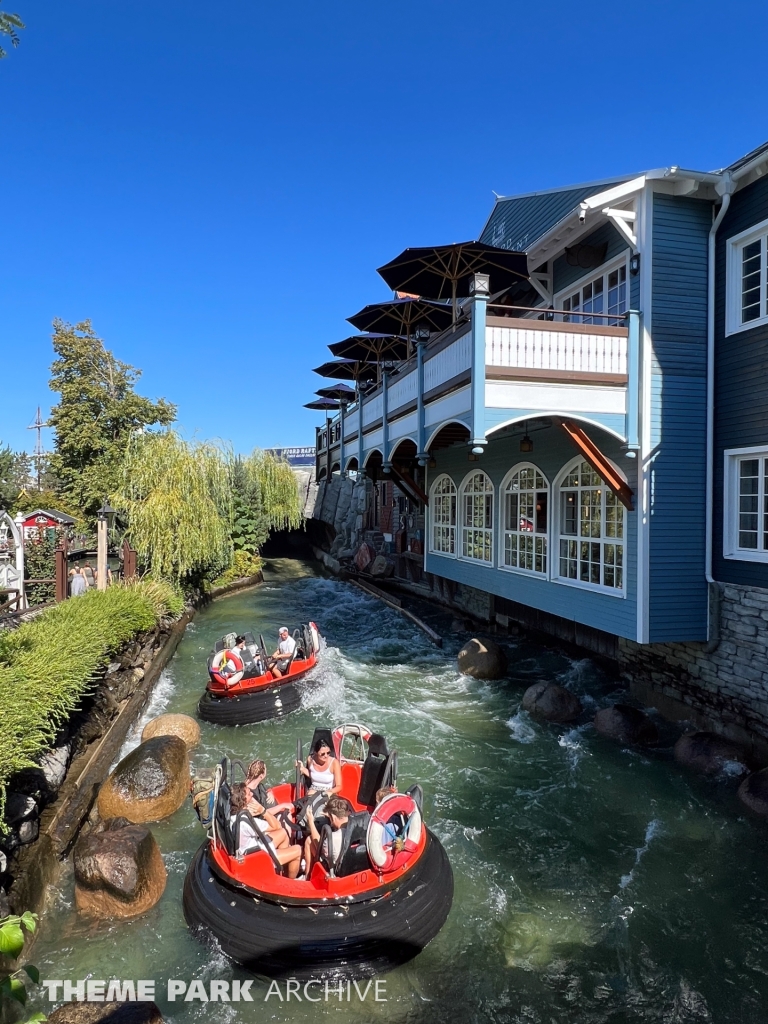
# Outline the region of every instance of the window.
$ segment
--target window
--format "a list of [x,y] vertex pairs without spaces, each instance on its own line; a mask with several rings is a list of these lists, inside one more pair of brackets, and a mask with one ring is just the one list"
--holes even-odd
[[461,523],[462,527],[461,554],[463,558],[492,563],[493,484],[483,471],[473,472],[465,481],[461,490]]
[[502,486],[501,491],[503,506],[502,554],[501,563],[502,567],[541,574],[547,574],[548,486],[547,481],[536,467],[529,465],[522,465],[515,468]]
[[[556,297],[554,305],[569,313],[562,318],[564,321],[603,326],[615,326],[624,323],[619,318],[627,311],[628,305],[627,282],[627,260],[622,256],[622,262],[606,269],[593,277],[580,281],[578,287],[565,290]],[[610,319],[605,316],[594,317],[588,314],[609,314],[617,319]]]
[[437,479],[431,490],[432,551],[439,553],[452,555],[456,555],[456,508],[457,494],[455,485],[450,477],[443,475]]
[[768,221],[747,230],[728,240],[727,261],[726,330],[729,334],[768,322]]
[[624,505],[586,461],[580,461],[571,468],[560,485],[559,564],[559,578],[595,587],[624,590]]
[[768,448],[746,448],[726,451],[725,481],[724,554],[726,558],[754,561],[768,561]]

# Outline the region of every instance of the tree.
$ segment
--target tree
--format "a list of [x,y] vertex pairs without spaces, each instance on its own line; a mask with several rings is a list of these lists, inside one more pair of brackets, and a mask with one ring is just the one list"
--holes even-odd
[[60,481],[63,493],[88,516],[94,517],[105,496],[118,487],[126,446],[133,433],[154,425],[166,426],[175,419],[175,406],[163,399],[154,402],[135,393],[134,386],[141,374],[139,370],[118,360],[95,333],[89,320],[73,325],[56,318],[53,324],[53,345],[57,358],[51,366],[50,389],[60,394],[60,402],[52,408],[49,421],[55,432],[55,453],[51,458],[50,469]]
[[112,502],[128,521],[127,537],[136,550],[141,563],[156,576],[175,580],[198,581],[203,578],[212,578],[228,566],[232,557],[231,527],[232,517],[229,454],[211,443],[187,442],[172,430],[158,433],[134,434],[129,440],[119,486],[111,496]]
[[[15,29],[24,29],[25,25],[17,14],[0,12],[0,35],[5,35],[10,38],[11,44],[15,49],[19,44],[20,40]],[[0,45],[0,59],[6,57],[7,53],[4,48]]]
[[19,495],[30,484],[30,472],[31,462],[29,456],[23,452],[13,452],[9,446],[0,447],[0,508],[10,509],[14,505]]

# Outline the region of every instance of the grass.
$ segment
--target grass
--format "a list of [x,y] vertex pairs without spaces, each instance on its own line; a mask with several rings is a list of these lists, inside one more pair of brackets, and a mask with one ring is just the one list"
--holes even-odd
[[158,580],[143,580],[111,587],[104,592],[93,591],[55,606],[13,632],[0,633],[0,818],[4,815],[6,789],[15,772],[35,765],[40,754],[50,746],[58,729],[81,704],[83,698],[92,692],[111,656],[138,634],[153,628],[162,615],[180,612],[182,602],[170,585]]

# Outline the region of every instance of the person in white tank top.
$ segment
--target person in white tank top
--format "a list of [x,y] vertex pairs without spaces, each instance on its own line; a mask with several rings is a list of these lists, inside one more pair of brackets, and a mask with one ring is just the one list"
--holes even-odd
[[331,753],[331,749],[325,741],[319,741],[315,749],[308,757],[306,766],[296,760],[296,766],[309,781],[309,793],[323,792],[330,796],[339,792],[342,784],[341,771],[338,761]]

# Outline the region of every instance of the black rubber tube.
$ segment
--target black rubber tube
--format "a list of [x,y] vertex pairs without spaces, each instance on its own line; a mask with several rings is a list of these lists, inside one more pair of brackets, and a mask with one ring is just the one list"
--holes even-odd
[[202,720],[216,724],[232,726],[255,723],[284,716],[298,709],[301,703],[301,694],[296,684],[289,682],[254,693],[238,696],[217,698],[206,691],[198,703],[198,715]]
[[412,959],[438,934],[450,911],[453,895],[453,874],[444,848],[429,830],[427,846],[414,870],[382,899],[343,905],[285,905],[255,899],[252,895],[223,883],[210,867],[207,842],[196,854],[185,877],[182,908],[188,925],[202,940],[217,940],[225,953],[252,972],[269,977],[316,978],[322,976],[359,978],[380,974]]

